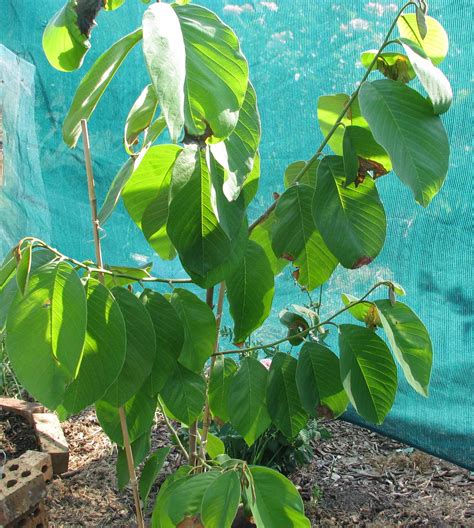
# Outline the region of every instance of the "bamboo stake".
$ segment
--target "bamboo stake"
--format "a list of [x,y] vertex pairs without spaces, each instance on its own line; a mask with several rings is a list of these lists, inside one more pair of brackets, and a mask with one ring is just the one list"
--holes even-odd
[[[88,188],[89,201],[91,209],[92,226],[97,264],[103,269],[102,251],[99,232],[100,228],[97,212],[97,205],[91,155],[87,121],[82,118],[81,123],[84,151]],[[138,528],[144,528],[144,521],[140,501],[138,486],[133,457],[126,419],[125,411],[122,405],[119,409],[120,424],[122,432],[130,480],[133,492],[137,522]],[[104,275],[101,273],[98,274],[101,284],[104,282]]]

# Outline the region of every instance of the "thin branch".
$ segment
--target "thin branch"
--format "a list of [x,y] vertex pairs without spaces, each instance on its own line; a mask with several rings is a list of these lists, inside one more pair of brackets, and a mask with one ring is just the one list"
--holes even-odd
[[163,405],[161,398],[158,398],[158,405],[157,405],[161,412],[164,418],[164,420],[168,428],[175,439],[179,449],[189,462],[189,455],[186,449],[180,439],[176,430],[167,416],[164,410]]

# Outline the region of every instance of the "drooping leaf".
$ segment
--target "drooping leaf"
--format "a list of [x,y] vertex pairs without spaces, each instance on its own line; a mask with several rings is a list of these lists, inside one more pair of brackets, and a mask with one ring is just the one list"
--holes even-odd
[[422,322],[412,310],[404,304],[397,301],[393,307],[388,300],[380,300],[375,302],[385,332],[395,356],[399,363],[409,384],[419,393],[428,397],[428,388],[431,374],[432,362],[432,346],[429,334]]
[[337,260],[328,248],[314,222],[312,212],[312,204],[314,189],[304,184],[298,184],[289,188],[280,196],[275,212],[275,221],[272,232],[272,245],[275,255],[289,260],[299,269],[298,282],[310,291],[327,281],[337,265]]
[[[381,322],[378,313],[374,303],[368,301],[364,301],[350,307],[348,310],[354,318],[365,323],[368,326],[372,328],[381,327]],[[358,301],[358,298],[349,294],[342,294],[341,297],[343,302],[346,307]]]
[[[389,79],[396,80],[406,83],[414,79],[416,75],[406,55],[396,52],[383,52],[378,57],[376,65],[377,70]],[[369,68],[378,52],[378,50],[369,50],[361,53],[361,63],[365,68]]]
[[229,397],[229,392],[233,374],[237,371],[237,365],[233,359],[222,356],[217,356],[213,367],[208,390],[210,408],[213,415],[223,422],[229,422],[229,416],[228,405]]
[[[157,402],[157,398],[149,396],[145,388],[142,388],[131,397],[123,406],[125,413],[130,442],[133,442],[150,430],[154,420]],[[112,441],[123,447],[124,445],[118,408],[103,400],[98,400],[95,405],[98,420],[103,430]]]
[[439,64],[443,61],[447,54],[449,46],[448,37],[445,30],[437,20],[429,16],[425,16],[425,20],[427,28],[426,34],[424,38],[420,35],[415,13],[409,13],[401,16],[398,20],[397,24],[400,36],[411,40],[417,43],[425,52],[428,57],[432,60],[435,65]]
[[274,292],[274,276],[269,262],[263,249],[255,242],[249,241],[242,261],[236,269],[226,278],[227,294],[230,312],[234,321],[234,342],[243,343],[251,333],[262,325],[270,313]]
[[[131,443],[134,465],[136,469],[144,460],[150,451],[151,445],[151,431],[148,431]],[[118,447],[117,459],[116,463],[117,485],[119,490],[123,491],[126,486],[129,482],[130,478],[126,453],[124,448]]]
[[260,140],[260,119],[258,111],[255,90],[249,81],[243,105],[239,114],[239,119],[234,130],[228,138],[218,143],[214,143],[209,146],[214,157],[225,170],[225,179],[223,189],[225,195],[229,201],[237,199],[241,191],[244,182],[249,174],[253,171],[258,148]]
[[238,122],[240,110],[243,104],[248,85],[248,65],[241,52],[238,39],[231,29],[222,22],[215,14],[203,7],[194,4],[182,5],[172,5],[179,19],[185,47],[186,57],[185,101],[185,123],[190,135],[203,135],[209,125],[214,140],[224,139],[228,137]]
[[61,405],[64,415],[71,415],[79,412],[102,397],[117,378],[123,367],[126,350],[126,336],[125,323],[119,305],[109,291],[96,280],[89,278],[85,287],[87,302],[87,327],[81,363],[77,376],[67,387],[64,398]]
[[150,491],[159,474],[170,451],[170,447],[163,447],[157,449],[146,462],[142,470],[139,483],[139,489],[140,497],[145,506],[147,502]]
[[23,249],[21,253],[21,257],[17,267],[16,277],[18,288],[22,295],[25,295],[28,287],[29,281],[29,276],[31,271],[32,257],[32,244],[28,244],[27,247]]
[[150,84],[145,87],[133,105],[127,117],[124,132],[124,143],[127,153],[131,155],[134,154],[133,146],[138,140],[138,135],[150,126],[158,104],[157,96],[154,87]]
[[205,363],[213,352],[216,338],[216,323],[214,315],[209,306],[194,294],[187,290],[180,288],[174,288],[171,298],[171,303],[182,323],[184,331],[184,342],[183,347],[179,356],[179,362],[188,369],[197,372],[201,371]]
[[452,88],[448,80],[441,70],[435,67],[423,50],[412,41],[402,38],[400,40],[418,78],[425,89],[433,105],[434,114],[438,115],[447,111],[451,105],[453,96]]
[[344,267],[351,269],[357,268],[370,263],[381,251],[385,239],[386,229],[385,211],[381,202],[374,182],[371,178],[367,178],[356,188],[352,186],[344,186],[345,180],[344,166],[342,158],[337,156],[326,156],[321,162],[318,169],[318,177],[313,199],[313,213],[316,224],[328,248],[339,260]]
[[267,369],[257,360],[251,357],[245,357],[240,364],[239,369],[232,379],[229,391],[228,407],[231,424],[244,438],[247,444],[251,446],[260,435],[269,427],[271,420],[266,407],[266,386],[268,375]]
[[445,129],[439,117],[434,114],[431,102],[406,85],[388,80],[370,81],[362,85],[359,95],[362,112],[370,124],[374,137],[388,152],[393,162],[393,168],[400,180],[411,188],[417,202],[426,207],[441,188],[447,172],[449,159],[449,144]]
[[111,291],[120,308],[125,322],[126,334],[126,352],[123,366],[116,380],[109,388],[102,399],[117,407],[121,406],[131,398],[143,385],[150,373],[155,360],[156,350],[155,334],[152,320],[147,310],[136,296],[127,289],[120,287],[116,287]]
[[274,212],[270,214],[270,216],[254,228],[250,234],[249,239],[259,245],[263,249],[272,269],[274,275],[278,275],[288,264],[289,261],[276,257],[276,256],[272,248],[272,236],[273,226],[276,220]]
[[241,497],[240,479],[236,470],[223,473],[212,482],[205,492],[202,500],[201,511],[201,518],[203,523],[206,528],[231,528],[233,522],[236,516]]
[[417,26],[421,39],[425,39],[428,31],[428,28],[426,20],[426,12],[421,8],[417,4],[415,15],[416,13],[416,18]]
[[364,327],[347,324],[339,325],[340,371],[342,383],[350,401],[358,413],[367,421],[378,424],[382,423],[392,406],[394,401],[397,388],[397,369],[390,352],[384,341],[371,330]]
[[161,2],[152,4],[145,12],[143,18],[143,48],[146,64],[169,130],[172,141],[176,143],[181,135],[184,123],[185,86],[186,68],[186,54],[180,22],[176,13],[170,4]]
[[288,354],[278,352],[273,356],[269,374],[266,397],[267,399],[267,408],[273,423],[288,439],[293,439],[306,424],[308,420],[308,416],[303,408],[300,400],[296,383],[296,378],[297,360]]
[[332,416],[336,417],[342,414],[347,408],[348,398],[342,385],[340,377],[339,358],[326,346],[313,342],[306,342],[301,349],[297,364],[296,377],[296,382],[301,403],[306,411],[315,418],[320,414],[327,415],[326,407]]
[[255,494],[254,501],[251,490],[247,488],[246,493],[251,511],[257,528],[288,528],[290,527],[307,528],[311,527],[310,522],[304,515],[304,507],[303,502],[297,490],[291,481],[273,469],[257,466],[251,466],[250,471],[253,478],[253,483]]
[[30,275],[29,288],[24,296],[18,291],[10,306],[6,327],[7,331],[6,344],[7,352],[15,374],[22,385],[35,397],[45,405],[54,410],[61,401],[67,385],[75,376],[81,359],[86,330],[86,296],[78,275],[71,266],[64,262],[43,266]]
[[[306,329],[307,331],[310,326],[307,321],[302,315],[292,312],[288,310],[282,310],[279,314],[279,319],[282,324],[288,328],[288,332],[289,342],[292,346],[299,346],[304,340],[307,334]],[[306,332],[303,334],[301,333]]]
[[225,262],[232,250],[233,244],[239,236],[245,213],[242,197],[232,202],[228,201],[222,192],[223,178],[223,170],[218,167],[216,162],[208,157],[194,145],[188,145],[179,156],[173,170],[167,229],[168,234],[178,252],[183,265],[190,271],[198,275],[204,276]]
[[122,38],[113,45],[98,58],[81,81],[75,94],[69,110],[63,125],[63,138],[66,144],[71,147],[75,147],[81,133],[81,120],[84,119],[88,120],[92,114],[100,99],[112,79],[126,57],[131,50],[142,38],[142,30],[140,28]]
[[205,397],[205,382],[202,376],[191,371],[177,363],[173,375],[169,378],[161,392],[161,396],[166,406],[171,412],[176,419],[189,426],[201,413],[204,405]]
[[171,304],[164,296],[157,292],[150,290],[145,290],[142,294],[140,298],[147,310],[151,318],[155,332],[156,344],[156,354],[149,380],[149,389],[151,395],[156,394],[161,391],[165,384],[172,375],[176,367],[178,358],[183,346],[184,340],[184,329],[181,321],[176,311]]

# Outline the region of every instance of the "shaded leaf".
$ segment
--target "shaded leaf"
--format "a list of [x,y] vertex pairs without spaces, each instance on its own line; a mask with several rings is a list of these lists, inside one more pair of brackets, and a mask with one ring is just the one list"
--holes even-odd
[[229,471],[222,474],[211,483],[205,492],[202,500],[201,511],[202,522],[206,528],[230,528],[236,516],[240,502],[241,494],[240,480],[236,471]]
[[289,261],[276,256],[272,248],[272,239],[271,237],[274,224],[276,220],[276,217],[273,211],[268,218],[254,228],[250,234],[250,240],[257,243],[264,251],[272,269],[274,275],[277,275],[287,266]]
[[138,135],[150,126],[154,115],[158,105],[158,101],[155,90],[151,84],[145,87],[133,105],[127,117],[124,132],[124,143],[127,153],[131,155],[134,153],[133,145],[138,142]]
[[228,406],[230,385],[232,380],[233,375],[237,370],[237,365],[233,359],[222,356],[217,356],[213,367],[209,385],[209,403],[212,414],[223,422],[229,421],[229,415]]
[[[141,464],[149,453],[151,446],[151,431],[148,431],[135,440],[131,445],[135,469]],[[118,447],[117,452],[116,470],[117,478],[117,485],[119,490],[122,492],[129,482],[130,478],[126,453],[124,448]]]
[[142,470],[142,471],[139,483],[139,489],[140,497],[146,508],[147,500],[152,487],[163,467],[166,458],[170,451],[171,447],[163,447],[157,449],[146,462]]
[[309,325],[305,318],[298,314],[291,312],[287,310],[282,310],[279,314],[279,319],[282,324],[288,328],[289,332],[288,331],[289,343],[293,346],[297,346],[304,342],[304,338],[306,337],[307,333],[300,336],[295,337],[291,337],[301,333],[308,329]]

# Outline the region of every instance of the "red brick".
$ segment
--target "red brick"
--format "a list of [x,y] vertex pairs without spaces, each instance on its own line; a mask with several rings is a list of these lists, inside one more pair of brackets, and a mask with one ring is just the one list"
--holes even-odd
[[34,427],[41,451],[49,454],[51,458],[53,470],[54,474],[58,475],[66,472],[68,468],[69,454],[68,445],[61,427],[58,417],[52,413],[33,414]]
[[28,402],[20,400],[14,398],[10,398],[0,397],[0,409],[11,412],[15,413],[21,416],[31,424],[29,425],[33,425],[33,419],[32,415],[35,413],[39,413],[44,412],[44,407],[36,403],[32,402]]
[[24,463],[42,473],[44,479],[47,485],[52,479],[53,475],[53,471],[51,458],[49,454],[42,452],[38,451],[34,451],[28,450],[18,458],[18,460],[24,462]]

